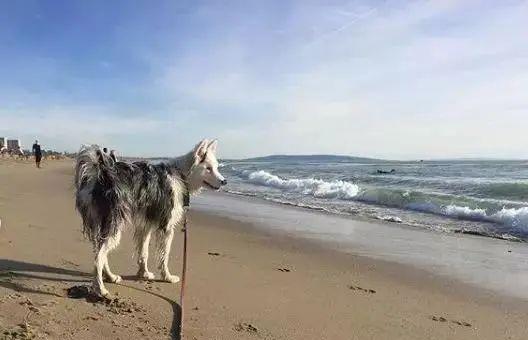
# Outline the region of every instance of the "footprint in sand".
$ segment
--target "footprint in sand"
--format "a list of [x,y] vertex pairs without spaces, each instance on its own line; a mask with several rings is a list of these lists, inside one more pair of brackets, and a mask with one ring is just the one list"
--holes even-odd
[[432,316],[431,318],[433,321],[442,322],[447,322],[448,320],[443,317]]
[[361,291],[365,293],[371,294],[375,294],[376,292],[376,291],[372,289],[368,289],[358,286],[350,285],[347,287],[351,290]]
[[258,329],[253,325],[249,323],[236,323],[234,327],[235,331],[240,332],[244,331],[252,334],[256,334],[258,333]]
[[469,323],[464,321],[453,320],[449,320],[444,317],[440,316],[436,316],[434,315],[430,317],[433,321],[446,323],[447,322],[453,323],[458,325],[461,326],[468,327],[472,327],[472,324]]
[[208,252],[208,255],[213,256],[220,256],[221,254],[217,252]]
[[39,229],[41,230],[46,229],[45,227],[37,225],[32,224],[28,224],[29,229],[30,228]]
[[460,326],[471,327],[472,325],[470,323],[462,321],[452,320],[451,321],[451,322],[456,324]]
[[278,271],[285,272],[291,272],[291,270],[287,268],[277,268]]

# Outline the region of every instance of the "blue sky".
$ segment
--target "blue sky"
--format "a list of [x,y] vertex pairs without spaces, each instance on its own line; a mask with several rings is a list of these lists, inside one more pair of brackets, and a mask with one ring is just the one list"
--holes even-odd
[[329,153],[390,158],[503,157],[528,158],[528,1],[522,1],[258,1],[0,1],[0,134],[20,138],[28,146],[37,136],[45,147],[74,151],[83,143],[100,143],[119,150],[121,154],[144,156],[181,154],[203,137],[220,139],[219,152],[222,157],[244,157],[278,153],[297,154]]

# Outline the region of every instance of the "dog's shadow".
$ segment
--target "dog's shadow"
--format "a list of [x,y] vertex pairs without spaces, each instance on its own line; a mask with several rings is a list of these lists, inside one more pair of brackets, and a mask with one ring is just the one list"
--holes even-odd
[[[20,282],[20,279],[33,279],[60,282],[87,282],[88,280],[89,274],[78,271],[25,262],[5,259],[0,259],[0,286],[17,292],[49,295],[59,297],[63,297],[63,295],[27,286]],[[50,274],[58,274],[62,276],[78,277],[77,279],[73,279],[65,277],[60,277],[49,275]]]
[[[63,295],[27,286],[19,282],[19,279],[34,279],[61,282],[89,283],[92,279],[92,274],[76,270],[61,268],[38,264],[12,260],[6,259],[0,259],[0,286],[17,292],[38,294],[49,295],[57,297],[65,297]],[[171,328],[171,338],[177,340],[181,340],[181,318],[182,314],[180,305],[174,301],[159,294],[121,283],[119,285],[132,289],[146,293],[163,300],[170,304],[173,314],[173,318]],[[67,278],[62,276],[69,276],[74,278]]]

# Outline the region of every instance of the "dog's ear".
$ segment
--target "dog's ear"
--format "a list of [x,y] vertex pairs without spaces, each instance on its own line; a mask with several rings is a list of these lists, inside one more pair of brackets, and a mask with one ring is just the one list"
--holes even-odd
[[218,142],[219,141],[215,139],[209,143],[207,148],[207,152],[209,152],[213,154],[217,154],[216,153]]
[[203,140],[195,146],[194,153],[195,162],[198,163],[202,162],[206,155],[208,147],[209,141],[206,139]]

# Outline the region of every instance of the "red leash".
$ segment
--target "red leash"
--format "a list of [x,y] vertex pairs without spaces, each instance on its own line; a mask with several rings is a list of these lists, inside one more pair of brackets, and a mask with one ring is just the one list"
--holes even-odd
[[180,320],[180,338],[183,333],[184,315],[184,297],[186,277],[187,261],[187,241],[188,237],[187,228],[187,219],[188,207],[184,207],[184,217],[183,230],[184,234],[183,245],[183,255],[182,276],[180,294],[180,307],[181,311]]

